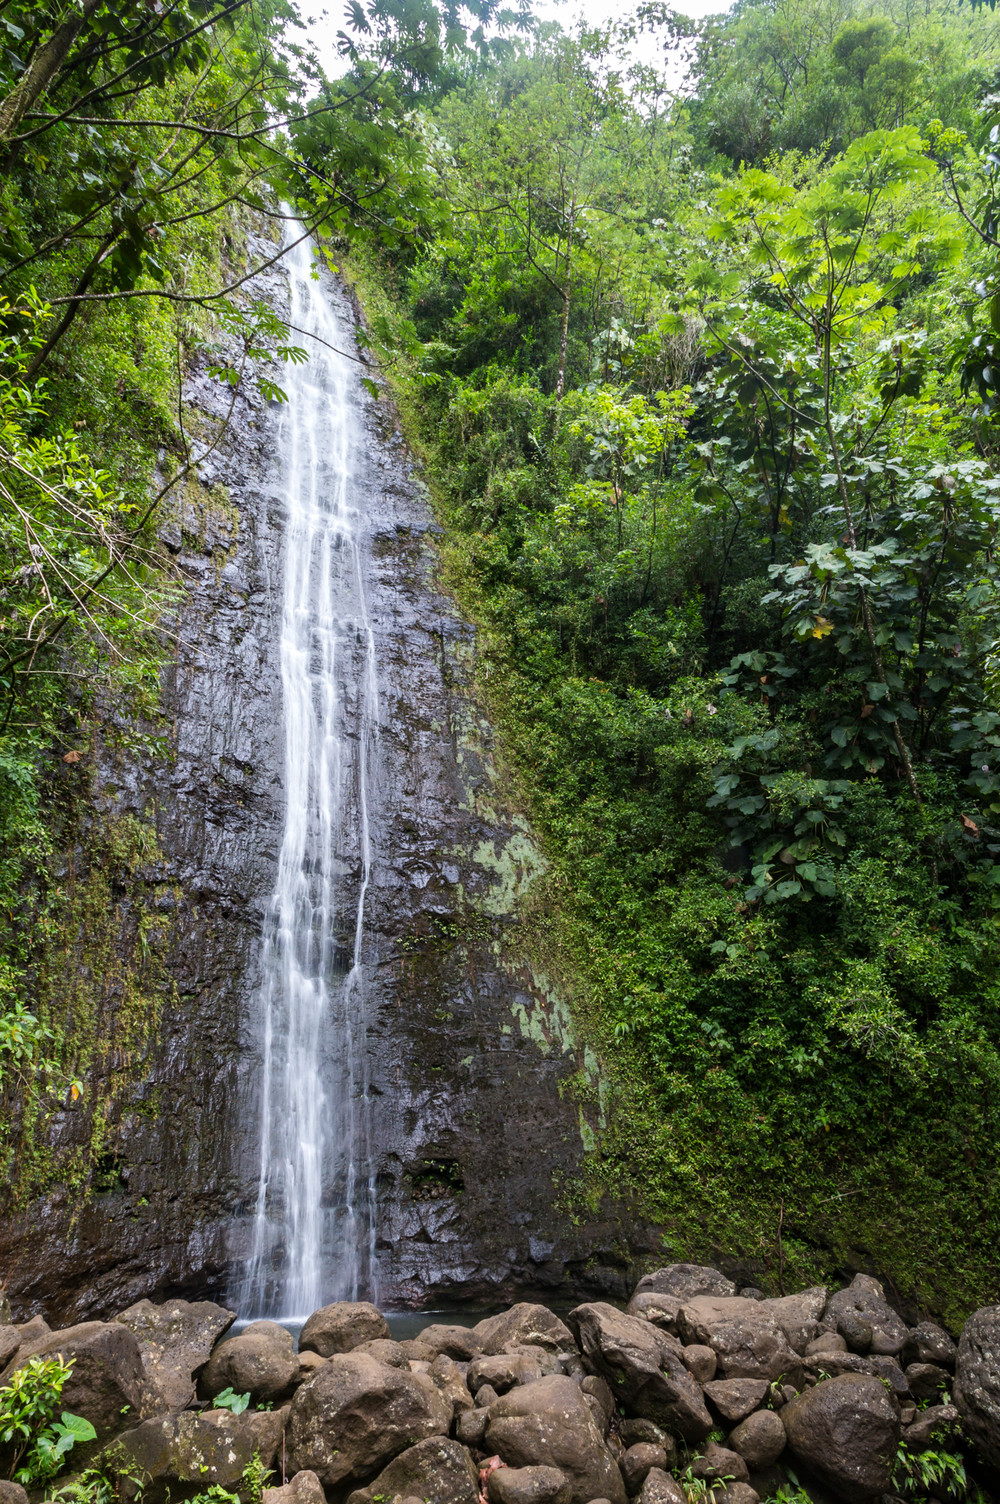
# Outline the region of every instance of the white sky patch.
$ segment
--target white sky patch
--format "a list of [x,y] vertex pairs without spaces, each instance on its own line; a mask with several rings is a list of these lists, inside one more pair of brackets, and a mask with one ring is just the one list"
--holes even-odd
[[[593,28],[624,18],[628,13],[627,7],[614,7],[610,0],[534,0],[534,14],[542,21],[556,21],[568,32],[574,31],[580,19]],[[330,77],[336,77],[344,71],[344,65],[336,50],[336,35],[343,25],[339,8],[330,8],[308,22],[307,35],[316,48],[321,62]],[[668,55],[664,50],[662,38],[654,33],[644,33],[637,42],[633,55],[635,60],[664,70],[670,87],[679,89],[683,86],[686,69],[683,57],[678,51]],[[683,0],[677,7],[678,13],[696,19],[728,10],[725,0]]]

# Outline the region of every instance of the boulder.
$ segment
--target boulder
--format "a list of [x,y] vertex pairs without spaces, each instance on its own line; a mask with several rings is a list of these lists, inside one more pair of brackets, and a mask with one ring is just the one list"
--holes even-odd
[[194,1397],[196,1379],[208,1360],[214,1346],[235,1320],[235,1313],[210,1301],[191,1302],[175,1300],[158,1305],[145,1298],[113,1318],[133,1333],[137,1341],[149,1392],[148,1412],[184,1410]]
[[746,1463],[739,1454],[714,1442],[710,1442],[705,1449],[704,1453],[693,1461],[690,1468],[691,1476],[710,1482],[717,1480],[725,1480],[731,1482],[748,1482],[749,1473]]
[[249,1393],[253,1404],[274,1400],[292,1387],[299,1374],[299,1360],[291,1333],[276,1322],[263,1320],[252,1323],[236,1336],[224,1341],[214,1349],[199,1381],[199,1390],[205,1398],[213,1398],[229,1387],[238,1394]]
[[626,1448],[642,1442],[662,1448],[666,1454],[668,1468],[673,1467],[676,1459],[676,1442],[671,1434],[653,1422],[643,1418],[623,1418],[619,1424],[619,1434],[623,1443]]
[[441,1353],[429,1367],[429,1375],[447,1404],[451,1406],[453,1418],[464,1412],[473,1408],[473,1399],[464,1376],[454,1360]]
[[288,1483],[281,1487],[264,1489],[261,1498],[261,1504],[326,1504],[325,1493],[316,1474],[308,1470],[303,1470],[296,1474]]
[[0,1480],[0,1504],[29,1504],[28,1494],[22,1486],[12,1481]]
[[[423,1361],[429,1364],[438,1355],[433,1347],[427,1345],[415,1339],[404,1339],[399,1345],[408,1361]],[[359,1344],[360,1347],[367,1344]]]
[[954,1369],[957,1355],[956,1344],[944,1329],[932,1322],[922,1322],[909,1332],[901,1356],[901,1361],[907,1365],[914,1363],[932,1363],[948,1369]]
[[348,1482],[364,1484],[400,1453],[423,1439],[447,1435],[452,1419],[451,1409],[431,1381],[378,1362],[369,1355],[352,1353],[335,1355],[296,1391],[292,1403],[285,1448],[288,1470],[312,1469],[328,1489]]
[[719,1373],[722,1378],[751,1377],[773,1381],[783,1376],[794,1382],[801,1382],[802,1360],[790,1345],[778,1319],[768,1308],[770,1303],[739,1297],[698,1296],[682,1307],[678,1317],[678,1330],[686,1344],[701,1344],[711,1346],[717,1355]]
[[851,1330],[856,1328],[856,1318],[868,1324],[871,1329],[870,1351],[876,1355],[893,1356],[900,1353],[908,1337],[908,1332],[904,1322],[886,1301],[881,1285],[869,1276],[857,1275],[850,1286],[832,1295],[827,1302],[824,1313],[825,1320],[834,1326],[853,1348]]
[[470,1361],[483,1353],[483,1342],[474,1329],[458,1325],[432,1324],[422,1330],[415,1339],[438,1354],[443,1354],[457,1361]]
[[633,1297],[646,1293],[664,1294],[679,1297],[684,1301],[700,1295],[735,1296],[737,1291],[736,1285],[715,1268],[683,1263],[676,1263],[651,1272],[640,1279],[633,1292]]
[[785,1429],[781,1419],[774,1411],[759,1410],[752,1413],[737,1426],[729,1437],[729,1446],[742,1456],[750,1470],[754,1471],[772,1465],[785,1449],[786,1441]]
[[478,1476],[468,1452],[458,1441],[432,1436],[401,1452],[364,1488],[353,1491],[348,1497],[347,1504],[374,1504],[375,1500],[414,1497],[428,1504],[478,1504]]
[[475,1398],[477,1408],[484,1408],[488,1409],[499,1397],[496,1391],[491,1384],[484,1383],[477,1392]]
[[723,1418],[732,1423],[738,1422],[762,1405],[767,1397],[770,1386],[767,1380],[747,1378],[712,1381],[704,1386],[704,1394]]
[[756,1302],[761,1310],[774,1317],[784,1333],[789,1346],[798,1354],[803,1354],[808,1346],[820,1333],[820,1323],[828,1298],[828,1289],[824,1286],[809,1288],[797,1294]]
[[455,1422],[455,1437],[465,1446],[482,1452],[485,1442],[485,1434],[489,1418],[488,1408],[478,1408],[459,1414]]
[[543,1465],[523,1468],[500,1467],[489,1474],[487,1493],[490,1504],[569,1504],[572,1497],[572,1487],[567,1477],[561,1470]]
[[324,1357],[350,1352],[361,1344],[375,1339],[391,1337],[387,1321],[371,1302],[354,1302],[342,1301],[333,1303],[314,1312],[304,1324],[299,1339],[299,1349],[315,1351]]
[[625,1492],[620,1472],[597,1428],[580,1387],[569,1377],[551,1375],[513,1389],[492,1404],[485,1438],[488,1449],[496,1453],[509,1465],[520,1468],[539,1465],[556,1468],[564,1472],[572,1485],[571,1504],[586,1504],[602,1496],[614,1504],[625,1504]]
[[699,1386],[683,1364],[678,1343],[644,1320],[623,1313],[605,1302],[583,1304],[570,1313],[569,1321],[576,1334],[581,1350],[595,1369],[607,1382],[615,1399],[637,1415],[665,1426],[690,1442],[698,1442],[711,1431],[711,1419],[705,1407]]
[[477,1357],[469,1366],[466,1380],[468,1389],[475,1395],[487,1383],[498,1395],[505,1393],[516,1385],[528,1383],[543,1376],[543,1367],[536,1359],[518,1354]]
[[582,1381],[580,1386],[583,1393],[592,1397],[596,1402],[606,1424],[610,1422],[616,1411],[615,1399],[606,1381],[597,1375],[587,1375]]
[[953,1400],[961,1415],[968,1436],[976,1444],[986,1461],[995,1467],[1000,1467],[1000,1306],[979,1308],[966,1322],[959,1341],[956,1361]]
[[680,1356],[684,1365],[699,1384],[703,1385],[713,1380],[717,1367],[717,1358],[713,1348],[698,1344],[692,1344],[682,1348]]
[[[298,1353],[298,1369],[295,1382],[296,1386],[306,1381],[314,1372],[328,1361],[317,1354],[312,1352]],[[408,1369],[409,1365],[404,1362],[403,1366]],[[372,1356],[379,1357],[376,1353]]]
[[89,1322],[48,1334],[19,1347],[16,1357],[4,1372],[0,1383],[4,1383],[33,1357],[59,1357],[74,1364],[62,1390],[60,1407],[89,1421],[95,1428],[98,1440],[103,1440],[131,1425],[146,1412],[147,1388],[138,1342],[132,1332],[118,1323]]
[[812,1471],[848,1504],[863,1504],[887,1490],[898,1447],[900,1430],[897,1408],[883,1384],[875,1376],[849,1373],[822,1381],[783,1407],[780,1416],[793,1457]]
[[713,1497],[716,1504],[759,1504],[760,1497],[757,1491],[748,1483],[736,1481],[728,1486],[723,1492],[713,1488]]
[[914,1400],[930,1400],[939,1396],[942,1389],[950,1387],[951,1377],[947,1370],[935,1364],[929,1363],[912,1363],[905,1369],[905,1377],[909,1392]]
[[903,1429],[903,1439],[912,1453],[918,1453],[931,1447],[937,1438],[951,1435],[959,1425],[961,1418],[957,1407],[951,1403],[929,1407],[919,1414],[913,1423]]
[[647,1320],[671,1334],[676,1334],[676,1323],[678,1314],[685,1301],[684,1297],[654,1292],[643,1292],[633,1296],[628,1303],[627,1313]]
[[821,1331],[819,1335],[806,1345],[804,1356],[814,1356],[824,1353],[842,1353],[848,1350],[846,1341],[839,1333],[827,1331]]
[[537,1346],[555,1352],[574,1348],[572,1333],[562,1321],[544,1306],[521,1301],[507,1310],[480,1322],[472,1329],[484,1355],[497,1355],[525,1345]]
[[664,1470],[657,1468],[651,1468],[647,1475],[639,1495],[639,1504],[687,1504],[687,1495],[674,1478]]
[[906,1376],[895,1359],[872,1354],[864,1356],[849,1352],[824,1352],[805,1360],[805,1371],[817,1377],[835,1377],[845,1373],[856,1373],[869,1374],[882,1380],[900,1401],[907,1399],[910,1393]]
[[121,1472],[123,1454],[129,1458],[132,1470],[142,1479],[141,1504],[158,1504],[176,1493],[178,1484],[197,1483],[204,1488],[214,1484],[228,1489],[237,1483],[256,1452],[266,1468],[271,1465],[276,1456],[287,1412],[245,1412],[238,1416],[227,1410],[212,1410],[199,1413],[189,1411],[152,1418],[120,1436],[112,1446],[107,1465]]
[[630,1496],[638,1493],[650,1469],[654,1467],[665,1470],[667,1465],[667,1454],[663,1447],[641,1442],[628,1447],[619,1463],[626,1489]]
[[[353,1351],[357,1353],[364,1353],[389,1366],[409,1370],[410,1359],[401,1344],[391,1339],[379,1338],[359,1344]],[[318,1358],[318,1354],[305,1353],[300,1355],[300,1360],[304,1358]]]
[[42,1314],[36,1314],[25,1323],[15,1324],[20,1335],[22,1344],[32,1343],[40,1338],[48,1335],[52,1330]]
[[15,1357],[21,1344],[21,1335],[17,1327],[8,1324],[0,1326],[0,1370],[6,1368]]

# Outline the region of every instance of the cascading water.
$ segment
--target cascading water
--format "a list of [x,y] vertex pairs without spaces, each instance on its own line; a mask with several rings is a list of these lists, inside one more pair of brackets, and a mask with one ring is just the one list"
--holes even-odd
[[259,1178],[251,1258],[244,1270],[241,1307],[257,1314],[299,1319],[329,1300],[375,1296],[375,1188],[369,1124],[366,1036],[365,918],[372,859],[371,815],[378,713],[377,669],[362,566],[362,517],[355,483],[355,435],[362,430],[355,378],[348,360],[334,351],[345,339],[322,283],[311,275],[314,247],[305,239],[286,258],[290,281],[290,322],[312,335],[308,363],[289,369],[276,460],[285,485],[284,592],[280,650],[285,740],[285,823],[265,942],[259,1011],[262,1045]]

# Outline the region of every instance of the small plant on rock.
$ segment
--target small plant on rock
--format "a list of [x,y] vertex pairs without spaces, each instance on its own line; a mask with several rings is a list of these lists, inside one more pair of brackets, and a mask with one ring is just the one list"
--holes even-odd
[[894,1490],[908,1499],[924,1499],[929,1489],[942,1490],[959,1498],[967,1498],[971,1493],[963,1459],[957,1454],[941,1450],[927,1450],[914,1454],[904,1442],[899,1445],[891,1482]]
[[0,1441],[10,1449],[8,1459],[9,1475],[27,1488],[55,1476],[64,1465],[64,1459],[78,1441],[88,1441],[96,1438],[96,1432],[90,1422],[63,1410],[58,1420],[52,1420],[73,1365],[55,1357],[30,1359],[0,1392]]
[[212,1403],[215,1408],[227,1408],[237,1415],[242,1413],[248,1408],[250,1400],[250,1393],[236,1394],[230,1386],[216,1396]]

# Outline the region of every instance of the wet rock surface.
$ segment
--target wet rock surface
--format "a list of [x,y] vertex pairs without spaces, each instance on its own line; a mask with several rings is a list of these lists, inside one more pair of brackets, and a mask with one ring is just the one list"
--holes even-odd
[[[553,1180],[570,1181],[582,1164],[581,1109],[559,1086],[589,1065],[564,1006],[522,955],[514,904],[545,866],[523,820],[504,811],[494,784],[492,734],[473,693],[475,637],[435,583],[435,526],[390,411],[359,387],[356,406],[369,606],[381,671],[378,794],[366,961],[375,990],[368,1046],[376,1122],[380,1293],[386,1303],[510,1298],[519,1291],[626,1292],[631,1255],[647,1246],[641,1228],[626,1236],[612,1214],[570,1222],[554,1210]],[[59,1190],[0,1226],[0,1259],[17,1316],[42,1307],[54,1323],[110,1314],[146,1297],[226,1298],[250,1249],[257,1180],[259,1050],[255,1014],[262,940],[282,833],[284,756],[278,643],[282,596],[282,479],[273,466],[279,409],[246,384],[223,442],[163,516],[163,537],[186,589],[163,682],[170,757],[144,764],[110,751],[100,757],[92,795],[100,810],[152,820],[161,853],[141,869],[149,905],[165,925],[162,1022],[128,1101],[116,1100],[102,1187],[81,1209]],[[192,433],[209,435],[232,395],[208,375],[209,354],[196,356],[187,385]],[[288,283],[276,267],[247,286],[251,293],[282,307]],[[84,1118],[60,1113],[54,1132],[64,1147],[80,1139]],[[353,315],[347,297],[329,281],[349,346]],[[83,1100],[103,1101],[113,1084],[94,1077]],[[273,254],[273,245],[250,235],[251,255]],[[356,872],[345,881],[345,904],[353,903]]]
[[[984,1308],[969,1319],[956,1350],[955,1403],[927,1404],[912,1393],[948,1370],[943,1363],[901,1366],[888,1355],[834,1352],[832,1356],[854,1364],[893,1365],[897,1380],[860,1368],[833,1375],[804,1363],[799,1384],[748,1377],[699,1381],[684,1365],[685,1403],[663,1407],[660,1386],[672,1383],[681,1341],[647,1321],[602,1302],[584,1303],[563,1319],[541,1305],[523,1303],[462,1330],[435,1322],[402,1343],[378,1336],[326,1357],[297,1345],[288,1329],[257,1321],[228,1336],[229,1311],[203,1312],[175,1302],[121,1313],[157,1343],[155,1358],[162,1372],[196,1377],[202,1398],[171,1412],[164,1389],[146,1388],[161,1413],[123,1419],[83,1460],[101,1465],[118,1499],[133,1499],[142,1476],[147,1504],[179,1501],[214,1487],[257,1498],[264,1466],[269,1504],[632,1504],[688,1504],[712,1496],[716,1504],[754,1504],[786,1487],[805,1504],[902,1504],[920,1497],[906,1478],[958,1476],[963,1465],[985,1504],[995,1501],[999,1435],[997,1308]],[[25,1326],[8,1374],[38,1351],[75,1353],[73,1409],[97,1418],[106,1399],[107,1371],[83,1360],[89,1352],[120,1362],[126,1349],[138,1364],[140,1347],[132,1330],[114,1320],[49,1333],[41,1322]],[[816,1290],[725,1310],[726,1326],[744,1326],[746,1343],[781,1306],[787,1318],[811,1322],[821,1295]],[[368,1302],[340,1302],[315,1314],[313,1330],[356,1338],[379,1326],[382,1314]],[[223,1330],[199,1375],[192,1366],[192,1333],[209,1322]],[[904,1327],[903,1354],[928,1341],[940,1358],[948,1355],[949,1334],[912,1327]],[[959,1504],[954,1486],[942,1484],[928,1499]],[[476,1350],[495,1349],[471,1359],[450,1357],[444,1348]],[[656,1421],[648,1416],[650,1390],[658,1393]]]

